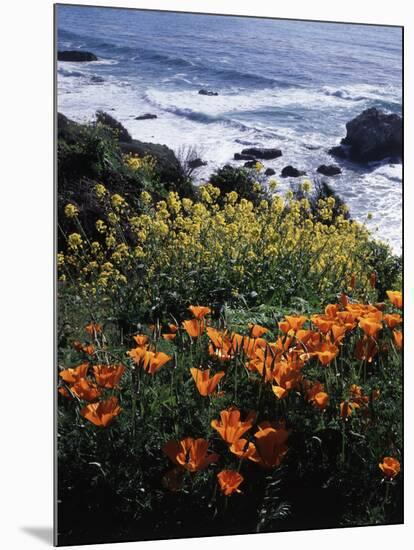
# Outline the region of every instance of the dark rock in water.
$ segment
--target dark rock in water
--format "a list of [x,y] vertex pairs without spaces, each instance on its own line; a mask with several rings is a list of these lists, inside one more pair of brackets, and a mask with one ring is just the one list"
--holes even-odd
[[202,160],[201,158],[197,158],[190,160],[188,163],[188,167],[192,170],[194,170],[200,167],[208,165],[207,164],[207,162]]
[[244,167],[249,168],[254,168],[256,165],[258,161],[256,160],[250,160],[244,163]]
[[81,62],[97,61],[98,59],[96,55],[92,53],[87,51],[72,50],[70,51],[58,51],[57,57],[58,61]]
[[265,171],[265,175],[267,176],[271,176],[275,174],[276,173],[274,169],[270,168],[267,168]]
[[90,80],[92,81],[90,82],[98,83],[102,83],[104,82],[104,78],[100,76],[99,76],[96,75],[92,76]]
[[234,156],[234,160],[253,160],[256,158],[252,155],[243,154],[239,153],[235,153]]
[[133,141],[131,136],[124,126],[113,117],[107,113],[103,111],[96,111],[96,119],[97,123],[99,123],[112,129],[117,136],[120,142],[130,143]]
[[246,155],[250,155],[257,159],[267,159],[267,160],[276,158],[282,156],[281,150],[274,148],[259,148],[254,147],[248,148],[242,150],[241,154]]
[[201,95],[210,96],[217,96],[220,95],[216,92],[210,90],[202,89],[197,92]]
[[317,172],[322,174],[326,176],[332,176],[337,175],[341,173],[341,170],[339,166],[333,165],[321,165],[317,168]]
[[156,119],[157,117],[157,115],[149,113],[145,113],[145,114],[135,117],[135,120],[141,120]]
[[294,177],[294,178],[306,175],[306,172],[298,170],[298,169],[290,165],[288,165],[282,169],[281,176],[282,177],[286,178],[287,177]]
[[309,150],[317,150],[321,148],[321,146],[319,145],[309,144],[305,144],[305,148]]
[[330,149],[329,149],[328,153],[339,158],[345,159],[349,158],[349,147],[344,145],[338,145],[340,146],[335,146]]
[[339,148],[332,148],[329,153],[339,156],[343,156],[352,160],[363,162],[380,160],[386,157],[395,156],[401,158],[403,157],[403,124],[402,117],[396,114],[387,114],[375,108],[371,108],[364,111],[355,118],[346,124],[347,134],[345,138],[341,141],[342,145],[348,147],[339,153]]

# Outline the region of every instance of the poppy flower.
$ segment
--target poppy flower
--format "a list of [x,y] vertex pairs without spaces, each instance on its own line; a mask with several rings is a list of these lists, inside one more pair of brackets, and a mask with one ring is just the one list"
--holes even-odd
[[208,454],[208,441],[201,438],[197,439],[188,437],[178,441],[172,440],[166,443],[162,449],[162,450],[170,459],[173,462],[179,466],[181,466],[191,472],[194,472],[202,470],[212,463],[217,461],[220,456],[214,453]]
[[350,395],[352,402],[356,403],[360,406],[368,405],[369,401],[369,397],[365,396],[364,394],[361,386],[354,384],[352,384],[350,388]]
[[285,429],[283,425],[278,425],[267,422],[263,422],[258,426],[259,430],[254,434],[255,440],[256,453],[248,458],[265,468],[271,468],[278,467],[281,463],[288,449],[286,442],[290,433]]
[[206,332],[212,343],[209,346],[209,355],[217,359],[221,362],[231,360],[235,355],[233,347],[233,341],[231,336],[226,331],[222,332],[212,327],[207,327]]
[[76,351],[86,353],[87,355],[91,355],[93,354],[95,350],[93,345],[91,344],[83,344],[79,341],[75,341],[71,343],[73,347]]
[[278,325],[281,331],[286,334],[291,331],[295,332],[302,328],[303,324],[307,321],[307,317],[303,316],[285,316],[285,320],[278,323]]
[[343,292],[341,292],[340,299],[339,299],[341,304],[344,308],[349,304],[349,300],[347,295]]
[[201,320],[202,318],[203,320],[206,315],[211,313],[211,309],[209,307],[201,306],[192,306],[192,305],[188,308],[195,318]]
[[366,361],[369,363],[371,363],[373,359],[378,352],[378,347],[375,341],[371,338],[365,336],[357,342],[355,348],[355,356],[358,360],[362,361]]
[[250,337],[255,338],[259,338],[263,336],[264,334],[268,332],[268,329],[262,326],[255,324],[249,324]]
[[211,422],[211,426],[219,433],[223,440],[230,444],[234,443],[242,437],[252,426],[256,416],[256,412],[251,411],[243,423],[240,419],[240,411],[234,407],[233,409],[225,410],[220,412],[220,420],[213,419]]
[[393,337],[394,343],[397,348],[398,349],[402,349],[403,335],[402,331],[394,330],[393,331]]
[[68,399],[73,399],[73,398],[71,394],[66,387],[62,386],[58,388],[58,393],[64,397]]
[[102,328],[100,324],[92,322],[85,326],[85,330],[90,336],[95,337],[97,334],[102,332]]
[[376,338],[378,333],[382,328],[382,323],[377,322],[374,318],[368,317],[364,318],[362,318],[359,322],[358,326],[361,328],[366,335],[371,337],[375,339]]
[[328,342],[324,342],[320,347],[314,354],[318,359],[323,366],[327,366],[338,354],[339,350],[337,346]]
[[389,299],[393,305],[399,309],[402,309],[403,305],[403,299],[402,292],[398,291],[394,291],[388,290],[386,292]]
[[230,451],[241,459],[248,459],[258,453],[254,444],[245,439],[241,438],[232,443],[229,449]]
[[272,390],[279,399],[286,397],[290,390],[295,389],[302,379],[301,370],[304,363],[297,357],[290,355],[287,359],[277,362],[273,371],[273,378],[276,383],[277,384],[272,386]]
[[311,403],[316,407],[322,410],[326,408],[329,402],[329,395],[325,392],[325,388],[323,384],[316,380],[316,382],[309,387],[309,385],[306,393],[306,397],[307,401]]
[[195,368],[191,368],[190,371],[195,382],[197,388],[201,396],[206,396],[210,395],[214,393],[221,378],[225,375],[225,371],[220,371],[214,375],[210,379],[210,369],[203,370]]
[[332,326],[334,323],[334,319],[330,318],[328,318],[324,315],[318,314],[316,314],[311,316],[311,320],[312,322],[318,329],[322,334],[326,334],[331,330]]
[[91,384],[86,378],[82,378],[70,387],[72,393],[80,399],[88,401],[94,401],[101,396],[101,391],[95,385]]
[[156,373],[162,366],[172,359],[171,357],[163,352],[154,352],[146,349],[142,347],[137,347],[127,352],[134,362],[141,367],[147,372],[152,375]]
[[217,474],[218,482],[221,490],[225,496],[229,496],[236,492],[240,493],[241,492],[238,488],[244,479],[242,475],[236,471],[230,470],[223,470]]
[[125,371],[125,366],[121,365],[93,365],[93,371],[96,381],[98,385],[108,389],[112,389],[118,386],[120,380],[122,376]]
[[401,324],[402,320],[402,319],[401,315],[396,313],[397,314],[385,314],[384,316],[384,320],[387,326],[391,329],[393,329],[400,324]]
[[346,419],[352,415],[353,411],[359,407],[358,403],[356,403],[352,401],[342,401],[340,405],[340,416],[344,419]]
[[118,400],[115,396],[111,396],[108,400],[90,404],[83,408],[80,412],[81,415],[95,425],[101,427],[107,427],[113,420],[116,416],[120,414],[121,410],[120,406],[118,404]]
[[148,346],[149,340],[148,336],[146,335],[139,334],[134,336],[133,337],[133,338],[138,347],[142,348],[146,348]]
[[383,473],[386,478],[391,480],[395,478],[400,472],[400,462],[396,459],[392,457],[385,457],[382,463],[379,463],[379,467]]
[[186,320],[181,323],[183,327],[187,333],[191,338],[197,338],[203,334],[205,327],[205,323],[203,319],[201,318],[202,319],[194,318],[196,319]]
[[73,384],[77,382],[81,379],[86,377],[89,366],[89,363],[83,363],[74,368],[70,368],[60,371],[59,375],[65,382],[69,384]]

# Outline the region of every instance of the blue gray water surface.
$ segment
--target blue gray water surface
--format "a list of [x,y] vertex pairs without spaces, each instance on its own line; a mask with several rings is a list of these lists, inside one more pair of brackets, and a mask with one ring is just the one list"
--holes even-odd
[[[402,32],[400,28],[360,25],[231,17],[68,6],[58,6],[58,48],[90,50],[100,58],[96,63],[58,63],[58,110],[77,120],[89,120],[97,109],[109,110],[137,139],[167,144],[179,153],[194,144],[208,165],[196,174],[199,181],[206,181],[213,169],[233,159],[234,153],[249,145],[274,146],[282,148],[283,156],[265,165],[276,170],[276,177],[288,163],[305,170],[314,179],[318,165],[334,162],[326,151],[345,135],[345,123],[368,107],[377,107],[388,112],[402,113]],[[347,163],[341,165],[343,174],[330,180],[333,187],[349,204],[353,217],[367,224],[377,237],[389,242],[397,253],[401,248],[402,166],[388,160],[363,166]],[[156,114],[158,119],[138,121],[135,117],[148,112]],[[201,88],[217,91],[219,95],[214,97],[198,95]],[[278,178],[283,193],[294,180]]]

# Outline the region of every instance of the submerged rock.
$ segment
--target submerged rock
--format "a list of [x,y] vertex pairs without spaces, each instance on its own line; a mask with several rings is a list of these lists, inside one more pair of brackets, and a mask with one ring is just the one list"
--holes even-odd
[[306,175],[306,171],[301,171],[294,167],[290,165],[288,165],[282,169],[281,176],[282,177],[286,178],[287,177],[298,177]]
[[135,120],[144,120],[153,119],[157,119],[157,115],[149,113],[145,113],[145,114],[135,117]]
[[271,176],[275,174],[276,173],[274,169],[272,168],[267,168],[265,171],[265,175],[267,176]]
[[198,94],[208,96],[218,96],[219,94],[217,92],[209,90],[204,89],[200,89],[202,90],[199,90]]
[[281,150],[276,148],[261,148],[254,147],[248,148],[242,150],[241,155],[250,155],[256,159],[268,159],[266,160],[277,158],[283,155],[282,154]]
[[91,52],[85,51],[73,50],[68,51],[58,51],[57,57],[58,61],[78,62],[82,62],[97,61],[98,59],[96,55]]
[[341,141],[342,146],[332,148],[329,152],[333,155],[361,162],[380,160],[386,157],[395,156],[403,158],[403,124],[402,117],[396,114],[387,114],[375,108],[371,108],[364,111],[346,124],[347,133],[345,138]]
[[234,160],[253,160],[256,158],[252,155],[250,155],[239,153],[235,153],[234,156]]
[[335,165],[321,165],[317,168],[317,172],[322,174],[326,176],[332,176],[337,175],[341,173],[341,170],[339,166]]
[[200,167],[208,165],[207,164],[207,162],[202,160],[201,158],[197,158],[190,160],[188,163],[188,167],[192,170],[194,170]]

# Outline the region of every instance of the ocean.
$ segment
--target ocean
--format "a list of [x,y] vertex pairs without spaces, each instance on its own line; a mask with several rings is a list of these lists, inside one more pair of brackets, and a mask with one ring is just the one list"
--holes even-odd
[[[76,121],[91,120],[97,109],[106,110],[124,125],[135,139],[167,145],[179,154],[194,145],[207,165],[195,173],[196,182],[206,182],[213,171],[227,163],[244,164],[233,160],[234,154],[249,146],[276,147],[282,149],[283,156],[263,163],[275,171],[281,193],[302,179],[279,178],[282,167],[290,165],[306,171],[309,179],[317,177],[316,168],[322,164],[340,164],[343,173],[329,179],[330,186],[349,204],[352,217],[367,224],[375,237],[388,242],[396,253],[400,253],[402,244],[402,165],[388,160],[361,165],[334,159],[326,152],[346,135],[345,123],[366,109],[373,106],[388,112],[402,114],[402,29],[391,27],[159,12],[59,5],[57,17],[59,50],[76,49],[91,51],[98,56],[99,61],[83,63],[58,62],[58,110]],[[134,120],[145,112],[155,114],[158,118],[150,120]],[[217,92],[217,96],[200,95],[198,91],[203,88]]]

